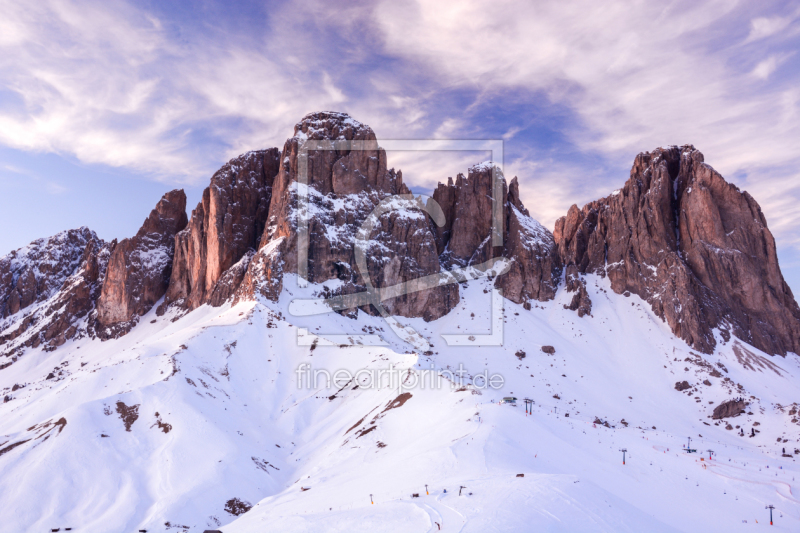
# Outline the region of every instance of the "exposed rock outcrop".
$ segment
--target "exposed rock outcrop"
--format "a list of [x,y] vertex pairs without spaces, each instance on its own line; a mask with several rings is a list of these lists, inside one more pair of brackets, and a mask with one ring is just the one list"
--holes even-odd
[[578,272],[576,265],[571,264],[566,268],[565,277],[565,287],[568,292],[575,292],[569,304],[565,304],[564,307],[577,312],[580,318],[586,315],[591,315],[592,303],[587,290],[585,281]]
[[747,404],[743,399],[735,399],[724,402],[717,406],[713,411],[712,418],[717,420],[725,418],[736,417],[745,412]]
[[682,391],[686,390],[691,389],[691,385],[687,382],[689,381],[683,380],[685,381],[676,382],[674,388],[678,391]]
[[[505,257],[510,263],[509,271],[497,277],[496,285],[507,299],[530,306],[529,300],[547,301],[555,296],[561,272],[554,240],[550,232],[530,216],[520,200],[517,177],[508,186],[501,170],[489,161],[470,167],[467,177],[460,173],[454,182],[449,178],[447,184],[439,184],[433,194],[433,200],[438,203],[445,215],[445,225],[435,229],[441,261],[446,266],[465,266],[484,262],[497,257]],[[496,231],[498,239],[492,235],[494,216],[498,219]],[[494,198],[499,198],[499,205],[495,205]]]
[[175,240],[175,235],[187,226],[186,197],[183,190],[173,190],[163,196],[134,237],[120,241],[111,255],[101,293],[97,303],[97,332],[100,337],[106,339],[126,333],[137,323],[139,317],[148,312],[167,290],[172,269]]
[[704,163],[704,156],[692,146],[662,148],[640,154],[635,159],[630,178],[622,189],[583,207],[572,206],[568,214],[557,221],[554,234],[562,264],[578,273],[594,273],[609,277],[612,289],[619,294],[629,291],[648,301],[654,312],[668,323],[675,334],[700,351],[711,353],[716,343],[712,330],[719,328],[770,354],[785,354],[789,351],[800,352],[800,310],[780,271],[774,241],[760,208],[749,194],[728,183],[711,167]]
[[215,307],[219,307],[234,296],[237,290],[240,286],[244,278],[255,251],[252,249],[247,251],[239,261],[224,272],[222,276],[215,285],[208,303]]
[[0,323],[0,352],[15,361],[24,348],[44,346],[45,351],[54,349],[70,339],[86,336],[106,338],[126,332],[164,293],[168,284],[175,233],[186,225],[185,198],[183,191],[173,191],[165,195],[134,238],[106,243],[88,228],[66,231],[47,239],[41,239],[0,259],[0,296],[0,306],[6,316]]
[[[265,226],[272,194],[273,181],[278,171],[280,154],[276,147],[266,150],[249,152],[231,160],[215,173],[208,188],[204,190],[202,200],[194,210],[188,226],[176,236],[172,277],[166,294],[165,301],[159,309],[160,314],[171,304],[177,304],[186,309],[192,309],[211,301],[217,284],[227,270],[237,264],[249,250],[256,249]],[[221,288],[213,302],[220,303]],[[236,276],[226,276],[227,284]],[[235,287],[228,294],[234,293]]]

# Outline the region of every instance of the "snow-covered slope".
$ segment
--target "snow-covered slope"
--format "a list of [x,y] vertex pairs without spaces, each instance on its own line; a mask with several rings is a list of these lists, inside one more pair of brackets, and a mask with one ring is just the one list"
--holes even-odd
[[[0,406],[0,532],[70,530],[79,532],[164,531],[284,532],[293,531],[651,531],[739,531],[768,522],[767,504],[775,505],[775,530],[800,530],[799,471],[792,455],[799,444],[796,410],[800,365],[796,356],[769,357],[738,341],[720,342],[713,356],[697,356],[637,298],[613,294],[606,279],[586,276],[593,315],[580,318],[564,307],[573,297],[561,287],[555,299],[527,310],[504,299],[503,346],[449,347],[441,334],[485,335],[491,330],[491,282],[485,279],[462,284],[460,305],[440,320],[400,319],[430,339],[433,355],[414,354],[381,319],[359,312],[356,320],[335,314],[295,318],[288,312],[291,300],[323,292],[321,285],[299,290],[294,276],[287,275],[281,299],[214,308],[204,305],[176,321],[170,312],[159,318],[151,310],[129,334],[113,341],[71,340],[52,353],[36,348],[0,374],[0,387],[11,399]],[[387,369],[392,365],[401,379],[379,390],[357,380],[340,384],[310,383],[316,371]],[[746,414],[719,422],[710,417],[715,406],[737,396],[751,401]],[[446,375],[461,365],[467,370],[466,384],[412,385],[413,376]],[[336,335],[387,341],[385,346],[334,346],[325,340]],[[482,371],[503,376],[504,385],[497,390],[469,381]],[[517,407],[497,403],[505,395],[521,399]],[[679,393],[674,383],[685,380],[693,387]],[[522,398],[536,401],[527,417]],[[697,454],[683,452],[688,436]],[[555,354],[543,353],[541,346],[554,346]]]

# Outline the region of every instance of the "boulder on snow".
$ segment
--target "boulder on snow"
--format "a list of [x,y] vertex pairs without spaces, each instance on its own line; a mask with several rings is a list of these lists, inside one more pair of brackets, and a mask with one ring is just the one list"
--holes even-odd
[[554,354],[555,352],[555,348],[552,346],[547,345],[541,347],[542,352],[549,354]]
[[675,387],[676,390],[681,391],[691,388],[691,386],[686,380],[680,382],[676,382]]
[[735,417],[745,412],[746,404],[744,400],[738,399],[736,400],[730,400],[722,403],[715,408],[712,415],[712,419],[717,419],[717,420],[730,417]]
[[247,512],[253,507],[249,502],[242,500],[238,498],[232,498],[226,502],[224,510],[229,513],[235,516],[238,516]]

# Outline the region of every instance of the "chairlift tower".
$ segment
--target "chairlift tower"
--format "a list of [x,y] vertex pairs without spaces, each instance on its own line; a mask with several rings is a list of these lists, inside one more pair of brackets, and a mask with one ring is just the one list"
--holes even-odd
[[770,505],[765,506],[765,509],[769,509],[770,513],[770,525],[773,525],[773,520],[772,513],[774,509],[774,506],[770,504]]
[[534,402],[533,400],[529,398],[525,398],[524,400],[526,409],[526,415],[531,414],[532,414],[532,405]]
[[688,437],[688,443],[686,448],[686,452],[689,453],[695,453],[697,450],[691,448],[691,437]]
[[627,449],[625,448],[623,448],[618,451],[621,451],[623,454],[623,465],[625,465],[626,464],[625,457],[626,452],[627,454]]

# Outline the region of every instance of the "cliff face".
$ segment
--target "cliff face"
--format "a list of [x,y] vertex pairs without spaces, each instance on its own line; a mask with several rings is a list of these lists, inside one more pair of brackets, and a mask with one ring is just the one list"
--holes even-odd
[[658,149],[640,154],[635,158],[630,178],[622,189],[605,198],[589,203],[581,209],[572,205],[568,214],[557,221],[554,234],[560,258],[575,289],[580,292],[580,274],[591,272],[608,276],[615,292],[636,294],[650,303],[655,313],[667,322],[675,334],[700,351],[711,353],[716,343],[712,330],[719,327],[724,338],[732,334],[768,353],[785,355],[789,351],[800,352],[800,310],[780,272],[773,238],[758,204],[749,194],[726,182],[721,175],[704,162],[704,156],[691,145]]
[[88,228],[65,231],[47,239],[40,239],[0,259],[0,304],[4,317],[0,322],[0,354],[10,358],[6,365],[15,361],[25,349],[43,346],[45,350],[53,350],[70,339],[87,336],[105,339],[124,334],[163,296],[169,280],[176,232],[186,226],[185,199],[184,191],[172,191],[163,197],[133,238],[106,243]]
[[[553,236],[548,230],[531,217],[519,198],[519,188],[516,176],[508,186],[501,170],[489,161],[469,168],[467,177],[460,173],[454,182],[450,178],[447,184],[439,184],[433,194],[433,200],[439,204],[445,214],[446,224],[436,229],[437,245],[442,263],[447,266],[463,266],[481,263],[493,258],[505,257],[511,265],[507,273],[498,276],[495,286],[503,290],[504,297],[530,307],[529,300],[547,301],[555,296],[561,272]],[[500,245],[495,246],[492,234],[495,197],[501,208],[498,212],[498,233],[502,238]],[[496,180],[491,176],[494,170]]]
[[226,271],[240,261],[248,251],[257,247],[264,227],[272,194],[273,179],[277,173],[280,154],[277,149],[273,149],[249,152],[233,159],[215,173],[208,188],[204,190],[202,200],[193,211],[188,227],[178,233],[175,239],[175,256],[172,275],[161,312],[169,305],[176,304],[185,309],[190,310],[210,301],[218,283]]
[[166,292],[171,276],[176,234],[187,226],[185,193],[181,190],[174,190],[164,195],[135,236],[121,241],[111,255],[101,293],[97,303],[98,334],[103,338],[109,338],[128,331],[138,322],[138,317],[146,313]]

